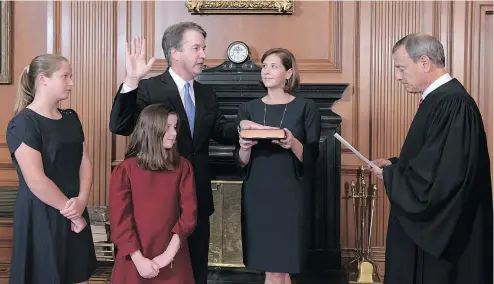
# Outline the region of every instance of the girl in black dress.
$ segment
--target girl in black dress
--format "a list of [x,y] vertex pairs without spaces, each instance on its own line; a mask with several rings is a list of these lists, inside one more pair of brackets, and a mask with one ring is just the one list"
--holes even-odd
[[81,123],[75,111],[57,109],[57,103],[68,98],[73,84],[71,67],[67,59],[61,56],[48,54],[35,57],[20,77],[14,117],[8,124],[6,140],[19,178],[19,184],[14,216],[14,234],[9,283],[15,284],[32,283],[69,284],[76,283],[87,283],[96,267],[96,258],[86,205],[88,201],[92,182],[92,168],[84,142],[84,135]]
[[300,82],[294,57],[289,50],[276,48],[267,51],[262,58],[262,81],[268,92],[263,98],[255,99],[240,106],[237,121],[250,120],[262,125],[285,129],[286,139],[276,141],[247,141],[240,137],[239,146],[235,154],[245,176],[242,191],[242,239],[244,263],[246,267],[266,272],[266,284],[291,284],[290,274],[300,273],[303,268],[308,248],[308,203],[310,196],[310,174],[314,172],[313,167],[318,157],[320,133],[320,118],[319,109],[313,101],[302,97],[296,97],[291,94]]

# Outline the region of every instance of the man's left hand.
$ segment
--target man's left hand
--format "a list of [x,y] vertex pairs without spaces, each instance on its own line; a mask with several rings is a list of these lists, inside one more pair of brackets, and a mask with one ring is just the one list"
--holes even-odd
[[278,128],[269,126],[265,126],[248,120],[242,120],[240,123],[240,128],[241,130],[254,129],[280,129]]

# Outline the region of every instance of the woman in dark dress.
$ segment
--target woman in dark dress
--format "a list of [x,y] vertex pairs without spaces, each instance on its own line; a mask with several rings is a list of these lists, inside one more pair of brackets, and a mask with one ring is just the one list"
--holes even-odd
[[190,162],[178,154],[175,144],[179,120],[178,115],[159,103],[145,107],[140,115],[125,154],[126,159],[115,168],[111,176],[109,213],[113,240],[118,249],[112,276],[112,283],[121,284],[194,284],[194,278],[190,258],[187,239],[194,229],[197,221],[197,203],[193,171]]
[[9,122],[6,137],[11,156],[19,178],[19,184],[14,216],[14,233],[9,284],[34,283],[52,283],[56,284],[87,283],[96,267],[96,259],[86,206],[88,202],[92,180],[92,168],[84,142],[83,129],[75,110],[62,110],[57,108],[57,103],[68,98],[72,87],[72,74],[70,64],[64,57],[49,54],[36,57],[21,75],[15,110],[15,117]]
[[301,273],[308,248],[308,210],[310,174],[319,154],[320,124],[320,117],[318,108],[312,100],[294,96],[290,93],[299,85],[299,77],[294,57],[288,50],[275,48],[267,51],[262,58],[262,81],[268,92],[266,96],[245,103],[239,109],[238,120],[250,120],[260,124],[285,129],[286,139],[275,141],[262,140],[250,141],[240,138],[239,146],[235,154],[245,176],[242,192],[242,236],[244,264],[249,268],[266,272],[266,283],[286,284],[291,283],[289,274]]

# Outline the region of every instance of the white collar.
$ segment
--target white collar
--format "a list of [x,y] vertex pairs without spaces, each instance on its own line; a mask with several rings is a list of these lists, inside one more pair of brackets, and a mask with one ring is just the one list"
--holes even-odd
[[437,79],[430,85],[429,85],[423,93],[421,97],[423,98],[421,99],[425,99],[426,96],[430,93],[444,84],[445,84],[451,80],[452,80],[452,76],[451,78],[450,74],[446,73]]
[[[186,81],[179,76],[175,71],[174,72],[171,66],[169,69],[169,72],[172,78],[176,84],[179,90],[183,90],[185,85]],[[192,80],[190,81],[189,82],[191,88],[193,85],[193,80]]]

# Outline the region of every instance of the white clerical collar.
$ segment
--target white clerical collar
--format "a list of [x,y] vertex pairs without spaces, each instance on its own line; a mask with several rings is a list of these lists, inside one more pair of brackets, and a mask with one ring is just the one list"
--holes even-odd
[[447,73],[437,79],[430,85],[426,89],[423,93],[421,97],[423,98],[421,99],[425,99],[426,96],[433,91],[438,88],[442,85],[452,80],[452,77]]
[[[175,71],[174,72],[171,66],[169,69],[169,72],[171,76],[176,84],[178,89],[181,90],[184,88],[186,81],[179,76]],[[193,80],[192,80],[190,81],[189,81],[191,88],[193,85]]]

